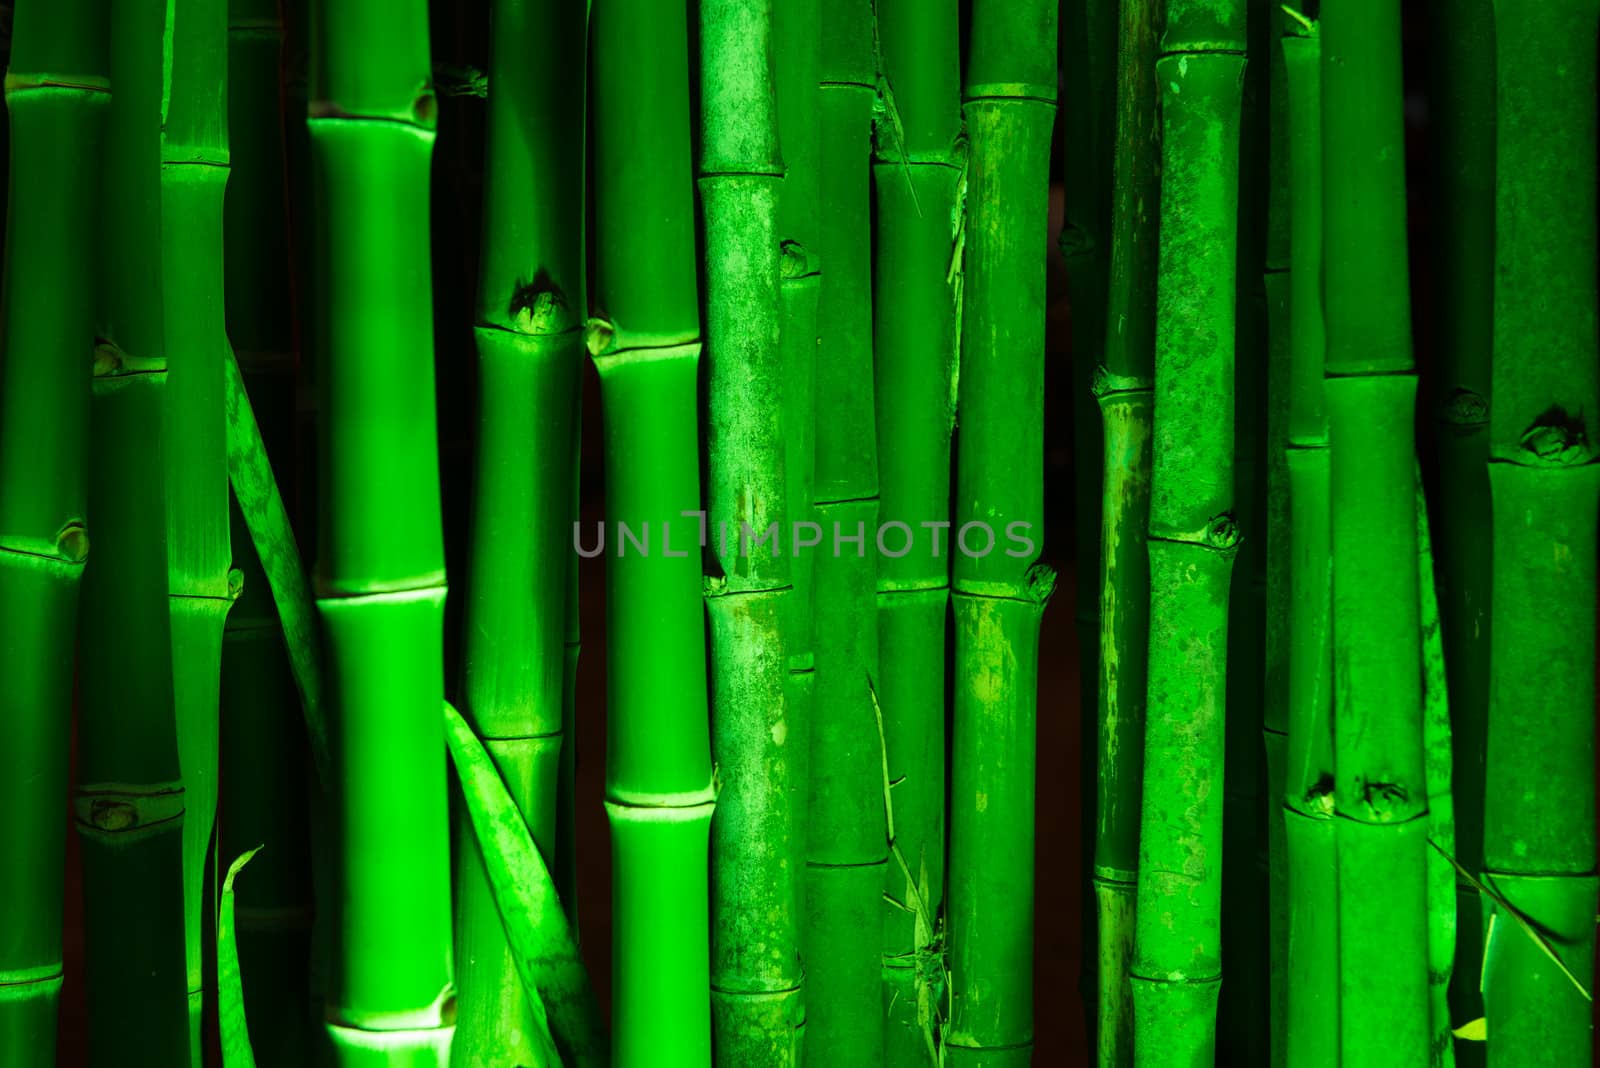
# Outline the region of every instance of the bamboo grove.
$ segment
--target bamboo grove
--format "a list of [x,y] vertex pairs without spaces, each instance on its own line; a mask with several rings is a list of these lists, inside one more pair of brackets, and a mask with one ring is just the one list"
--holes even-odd
[[1563,1068],[1595,1064],[1597,554],[1600,550],[1600,340],[1596,260],[1600,0],[16,0],[0,5],[7,129],[0,375],[0,1068],[589,1068],[998,1068],[1051,1063],[1123,1068]]

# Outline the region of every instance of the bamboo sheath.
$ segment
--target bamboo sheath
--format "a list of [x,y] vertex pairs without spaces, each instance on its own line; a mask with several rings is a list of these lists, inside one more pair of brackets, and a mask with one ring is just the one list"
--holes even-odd
[[[1497,0],[1494,11],[1497,92],[1494,311],[1488,472],[1493,512],[1490,678],[1484,820],[1484,882],[1501,900],[1486,903],[1483,988],[1491,1068],[1588,1063],[1593,1053],[1591,1002],[1596,912],[1594,744],[1594,683],[1597,496],[1600,492],[1595,413],[1600,404],[1600,363],[1597,359],[1594,171],[1597,4],[1581,1],[1536,4]],[[1513,909],[1545,937],[1542,947],[1509,914]]]
[[707,534],[717,567],[706,583],[711,659],[712,753],[720,781],[711,830],[711,992],[714,1052],[719,1064],[798,1064],[804,1008],[799,955],[802,842],[798,839],[796,777],[803,765],[791,732],[786,625],[792,596],[790,557],[762,536],[774,522],[786,528],[788,487],[781,416],[785,365],[779,342],[780,271],[777,206],[782,178],[774,101],[772,0],[704,0],[699,9],[701,136],[697,173],[704,228],[707,388]]
[[54,3],[33,1],[17,5],[4,87],[12,158],[29,161],[9,170],[4,279],[0,292],[0,670],[8,681],[8,743],[0,754],[0,804],[8,814],[8,829],[0,844],[0,899],[8,904],[0,928],[0,1063],[20,1067],[53,1065],[62,964],[62,925],[66,839],[59,809],[67,788],[79,588],[88,549],[89,407],[85,362],[93,347],[97,280],[88,251],[100,232],[98,175],[109,94],[104,5],[94,0]]
[[817,356],[814,509],[825,539],[814,557],[812,598],[816,673],[814,714],[809,733],[804,934],[801,952],[806,974],[806,1058],[841,1067],[882,1064],[882,962],[880,941],[871,934],[884,928],[888,834],[884,807],[883,740],[874,706],[878,661],[875,580],[879,507],[873,383],[871,176],[872,115],[877,98],[872,5],[868,0],[822,0],[818,96],[821,130],[819,243],[825,273],[819,303],[821,335]]
[[1331,447],[1330,494],[1334,687],[1334,799],[1338,897],[1340,1063],[1426,1065],[1429,1055],[1426,886],[1428,817],[1424,765],[1413,436],[1415,384],[1407,281],[1399,5],[1385,0],[1354,0],[1329,6],[1322,14],[1321,39],[1326,403]]
[[[491,7],[489,76],[495,88],[487,103],[483,235],[474,331],[479,359],[478,431],[471,538],[462,629],[460,710],[492,757],[545,857],[556,847],[560,767],[564,745],[565,654],[571,549],[573,439],[585,311],[582,213],[571,208],[583,200],[584,108],[564,87],[584,78],[586,13],[572,0],[502,0]],[[455,884],[458,1018],[452,1065],[507,1066],[530,1062],[541,1043],[466,812],[457,813]],[[571,1009],[544,993],[553,1019],[565,1019]],[[565,1055],[587,1064],[599,1050],[563,1048]]]
[[449,840],[440,708],[443,697],[442,608],[445,593],[434,424],[430,302],[426,298],[428,262],[427,203],[435,102],[430,83],[425,12],[418,1],[320,0],[312,5],[313,64],[309,128],[319,228],[319,271],[327,314],[320,316],[321,464],[316,591],[328,663],[335,776],[331,857],[335,858],[331,971],[327,991],[327,1029],[340,1065],[442,1065],[453,1034]]
[[1281,42],[1285,71],[1290,195],[1289,338],[1285,460],[1289,485],[1289,599],[1283,807],[1288,905],[1284,1062],[1291,1068],[1330,1068],[1338,1064],[1338,973],[1336,872],[1334,848],[1331,621],[1330,460],[1323,379],[1325,346],[1321,293],[1322,257],[1321,69],[1320,40],[1314,28],[1291,22]]
[[[1455,858],[1470,872],[1483,871],[1483,795],[1486,719],[1489,699],[1491,506],[1488,476],[1488,413],[1493,320],[1495,113],[1494,0],[1436,5],[1435,116],[1433,195],[1441,225],[1433,241],[1436,313],[1434,327],[1440,372],[1433,413],[1439,465],[1435,551],[1452,730],[1453,790],[1457,802]],[[1482,1018],[1481,974],[1483,911],[1477,888],[1463,876],[1458,879],[1455,967],[1449,995],[1457,1023]],[[1459,1042],[1455,1053],[1462,1068],[1478,1068],[1486,1062],[1483,1042]]]
[[1133,947],[1149,623],[1149,562],[1146,540],[1149,512],[1160,145],[1159,100],[1155,75],[1161,13],[1158,0],[1127,0],[1120,10],[1109,293],[1103,362],[1093,381],[1103,429],[1104,485],[1101,505],[1096,722],[1096,785],[1093,884],[1097,917],[1096,1056],[1102,1068],[1133,1063],[1133,1009],[1127,973]]
[[613,979],[614,1065],[710,1065],[707,851],[714,799],[708,729],[702,577],[694,512],[700,499],[697,404],[700,341],[690,137],[688,28],[681,8],[645,0],[601,0],[594,17],[597,208],[596,318],[590,326],[590,343],[600,375],[606,439],[608,515],[646,531],[658,526],[662,539],[647,556],[620,551],[608,561],[608,805],[614,853],[613,929],[617,955]]
[[1209,1065],[1213,1057],[1220,972],[1223,723],[1230,576],[1238,536],[1233,511],[1234,338],[1239,136],[1246,5],[1171,0],[1156,72],[1162,91],[1163,155],[1155,352],[1154,423],[1149,538],[1150,578],[1150,646],[1135,944],[1131,970],[1136,1065]]
[[954,378],[961,285],[957,252],[963,219],[960,203],[964,158],[960,105],[958,5],[881,0],[876,9],[884,110],[877,123],[873,186],[875,204],[873,333],[875,410],[881,510],[885,523],[904,523],[908,534],[885,533],[877,563],[877,620],[880,662],[876,693],[883,728],[890,852],[883,892],[888,901],[883,944],[884,1064],[927,1065],[935,1060],[943,989],[942,917],[945,843],[945,643],[949,593],[949,546],[934,554],[931,537],[950,516],[950,441],[954,412]]
[[[92,1065],[146,1064],[165,1068],[190,1062],[183,869],[185,796],[173,715],[174,689],[168,573],[165,428],[168,405],[162,292],[164,43],[170,13],[163,2],[112,5],[109,60],[114,92],[107,115],[102,210],[106,226],[101,316],[91,397],[89,511],[95,526],[97,561],[85,568],[79,624],[79,743],[74,815],[83,852],[86,1001],[90,1017],[89,1060]],[[142,1042],[130,1050],[124,1037],[140,1033]]]
[[[988,523],[998,543],[1015,528],[1037,548],[1042,540],[1042,491],[1044,268],[1032,244],[1046,223],[1048,158],[1055,107],[1055,4],[982,1],[973,6],[963,101],[969,148],[958,418],[960,422],[952,535],[980,550],[985,540],[963,528]],[[1032,998],[1035,723],[1039,623],[1055,577],[1030,551],[996,547],[986,554],[954,551],[955,677],[947,896],[952,990],[945,1053],[950,1065],[1025,1065],[1031,1061],[1033,1034]]]
[[[309,985],[311,913],[307,741],[281,626],[264,568],[236,503],[231,514],[231,554],[241,573],[241,595],[227,617],[222,650],[219,763],[228,773],[220,778],[217,860],[223,865],[256,846],[267,846],[235,887],[236,934],[247,1016],[256,1062],[267,1067],[309,1064],[312,1017]],[[284,471],[293,458],[295,404],[292,323],[282,312],[289,301],[290,276],[279,77],[284,31],[275,0],[231,0],[228,29],[228,113],[231,168],[224,210],[226,327],[264,427],[268,456]]]

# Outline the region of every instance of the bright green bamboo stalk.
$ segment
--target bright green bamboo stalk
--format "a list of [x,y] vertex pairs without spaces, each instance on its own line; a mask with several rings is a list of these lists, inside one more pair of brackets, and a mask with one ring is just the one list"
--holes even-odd
[[814,718],[808,730],[805,905],[802,953],[807,983],[806,1059],[839,1067],[882,1064],[882,939],[866,933],[884,929],[887,832],[883,795],[883,743],[872,699],[879,661],[875,577],[880,510],[874,408],[872,326],[871,136],[877,86],[871,0],[822,0],[818,98],[822,137],[819,240],[825,275],[820,297],[821,340],[817,355],[814,508],[822,533],[813,571],[815,681]]
[[8,739],[0,754],[0,805],[9,824],[0,846],[0,900],[7,902],[0,926],[0,1063],[19,1068],[53,1065],[62,962],[65,832],[60,815],[67,788],[79,587],[87,551],[89,376],[84,364],[93,349],[96,285],[91,249],[98,238],[100,152],[109,97],[105,5],[97,0],[24,0],[16,11],[4,86],[12,157],[27,163],[9,170],[4,280],[0,293],[0,673],[8,686]]
[[1268,69],[1266,226],[1263,289],[1266,302],[1267,348],[1265,421],[1266,507],[1265,517],[1265,612],[1262,741],[1266,785],[1259,806],[1266,819],[1268,899],[1268,1063],[1281,1066],[1285,1063],[1289,908],[1287,844],[1283,802],[1287,769],[1287,712],[1292,633],[1290,626],[1292,551],[1290,484],[1288,458],[1291,373],[1291,258],[1289,110],[1286,64],[1281,41],[1290,18],[1274,3],[1262,13],[1264,36],[1258,56]]
[[885,110],[878,120],[873,176],[876,211],[873,320],[875,413],[882,513],[887,524],[877,568],[878,637],[881,657],[876,696],[881,707],[892,819],[882,971],[885,1014],[885,1064],[896,1066],[935,1064],[943,986],[942,916],[945,842],[945,638],[949,591],[948,545],[935,555],[928,523],[948,524],[950,513],[950,443],[961,279],[955,257],[962,220],[960,202],[963,156],[959,74],[959,10],[954,1],[878,0],[877,17],[881,75],[888,90]]
[[229,170],[226,103],[228,15],[227,0],[171,0],[165,50],[166,107],[162,131],[161,182],[163,335],[168,366],[167,431],[164,440],[175,720],[185,791],[184,849],[186,934],[192,1064],[200,1065],[204,946],[215,938],[211,922],[203,920],[208,892],[207,858],[217,805],[218,711],[223,632],[235,589],[230,593],[231,552],[223,370],[227,343],[223,274],[224,199]]
[[1238,533],[1233,518],[1234,346],[1238,156],[1246,8],[1242,0],[1170,0],[1156,76],[1162,88],[1163,151],[1154,392],[1155,411],[1149,538],[1151,598],[1148,688],[1135,945],[1131,968],[1137,1065],[1196,1066],[1212,1063],[1220,972],[1223,716],[1230,579]]
[[1104,364],[1094,380],[1103,431],[1104,480],[1100,547],[1095,830],[1093,880],[1097,918],[1097,1065],[1109,1068],[1133,1063],[1133,1009],[1127,972],[1133,948],[1149,623],[1149,560],[1146,546],[1150,493],[1160,146],[1159,99],[1155,74],[1162,14],[1160,0],[1127,0],[1121,5],[1111,246],[1111,270]]
[[[1434,338],[1440,372],[1434,410],[1439,469],[1435,544],[1452,729],[1453,789],[1457,801],[1456,858],[1471,872],[1482,872],[1484,748],[1489,689],[1491,511],[1488,475],[1488,407],[1493,314],[1495,103],[1492,0],[1453,0],[1434,6],[1433,90],[1429,124],[1434,130],[1433,204],[1440,222],[1431,241],[1435,300]],[[1458,881],[1456,964],[1449,998],[1457,1024],[1481,1018],[1482,906],[1477,888],[1463,878]],[[1480,1068],[1486,1059],[1483,1042],[1462,1042],[1456,1051],[1463,1068]]]
[[[1062,76],[1067,97],[1074,104],[1062,111],[1063,223],[1058,242],[1066,271],[1070,319],[1070,363],[1068,375],[1072,416],[1075,629],[1078,644],[1080,753],[1095,753],[1099,735],[1098,717],[1101,640],[1099,576],[1102,572],[1103,410],[1097,403],[1093,380],[1105,354],[1112,247],[1114,166],[1119,88],[1119,3],[1115,0],[1072,0],[1061,5],[1059,35]],[[1098,777],[1085,768],[1079,779],[1083,888],[1082,947],[1099,944],[1097,903],[1092,877],[1098,829]],[[1098,1044],[1100,995],[1097,956],[1082,952],[1079,982],[1089,1043]]]
[[955,688],[947,893],[952,991],[946,1051],[950,1065],[1026,1066],[1032,1055],[1035,712],[1039,623],[1055,574],[1035,561],[1043,538],[1043,453],[1044,263],[1035,243],[1046,227],[1048,162],[1056,83],[1056,5],[1048,0],[974,0],[963,98],[970,148],[967,195],[955,519],[946,550],[954,556]]
[[1288,914],[1285,1022],[1285,1064],[1291,1068],[1333,1068],[1339,1064],[1338,1023],[1337,869],[1334,849],[1331,620],[1330,461],[1324,381],[1325,342],[1321,292],[1322,264],[1321,46],[1315,23],[1289,22],[1281,44],[1285,68],[1290,195],[1289,348],[1286,466],[1289,483],[1289,598],[1283,807],[1287,876]]
[[83,856],[89,1058],[92,1066],[140,1064],[169,1068],[189,1062],[183,863],[184,792],[173,720],[174,680],[169,604],[164,439],[167,387],[162,294],[162,125],[165,87],[163,61],[169,11],[164,0],[112,4],[110,63],[113,86],[102,175],[117,177],[102,183],[105,248],[101,254],[103,303],[91,407],[89,509],[95,525],[96,560],[85,568],[79,626],[78,780],[74,808]]
[[443,692],[441,634],[445,590],[438,488],[428,268],[428,182],[436,102],[430,84],[425,10],[420,0],[316,0],[312,5],[313,66],[309,126],[320,227],[318,255],[327,315],[320,317],[322,414],[317,603],[328,653],[334,749],[334,948],[327,1000],[327,1028],[340,1065],[440,1065],[447,1059],[453,1031],[449,842],[440,705]]
[[1428,816],[1423,761],[1413,436],[1415,384],[1408,291],[1399,5],[1392,0],[1340,0],[1322,12],[1324,295],[1326,334],[1326,399],[1331,447],[1332,630],[1341,1064],[1426,1065],[1429,1047],[1426,880]]
[[803,756],[796,752],[786,698],[789,669],[784,628],[792,595],[790,557],[766,534],[773,523],[784,534],[788,490],[781,420],[784,367],[779,341],[780,259],[776,208],[781,181],[771,60],[772,0],[703,0],[699,8],[701,135],[698,173],[705,232],[708,484],[706,488],[707,533],[717,566],[706,587],[710,625],[712,745],[720,786],[711,831],[711,990],[714,1047],[719,1065],[798,1064],[803,1005],[799,956],[801,858],[794,779]]
[[[232,556],[242,572],[242,594],[227,619],[222,652],[220,762],[226,773],[220,780],[219,857],[232,859],[257,846],[267,846],[236,890],[236,940],[256,1061],[267,1068],[309,1063],[309,935],[312,916],[306,738],[272,591],[238,508],[232,518]],[[291,322],[283,312],[289,303],[289,266],[279,74],[283,29],[276,0],[232,0],[229,12],[228,99],[231,170],[225,202],[226,304],[228,334],[245,367],[256,408],[266,422],[270,456],[286,472],[293,457],[294,390]]]
[[[1591,1006],[1580,986],[1592,989],[1596,902],[1595,854],[1594,687],[1597,498],[1600,494],[1596,409],[1600,407],[1595,294],[1596,34],[1600,6],[1590,0],[1536,3],[1496,0],[1494,25],[1497,80],[1496,238],[1489,475],[1493,512],[1493,588],[1484,837],[1484,882],[1507,903],[1488,905],[1483,984],[1491,1067],[1587,1064],[1592,1056]],[[1543,934],[1576,982],[1506,913],[1519,912]]]
[[[482,255],[474,329],[479,357],[478,433],[472,527],[462,631],[461,713],[484,741],[545,856],[555,847],[563,724],[568,585],[572,553],[572,449],[576,388],[584,352],[583,180],[584,106],[569,88],[584,81],[586,13],[575,0],[500,0],[491,9]],[[534,1058],[535,1022],[485,876],[482,859],[461,811],[456,832],[456,954],[460,995],[453,1064],[462,1067],[518,1065]],[[546,998],[552,1018],[564,1016],[564,1006]],[[589,1059],[597,1051],[566,1049],[566,1055]]]
[[590,343],[600,375],[606,439],[608,519],[645,534],[647,553],[626,552],[620,543],[608,561],[608,808],[613,839],[614,1066],[709,1066],[711,1053],[708,953],[707,848],[714,803],[706,697],[704,607],[696,514],[700,498],[697,403],[700,344],[691,160],[687,26],[682,7],[649,0],[600,0],[595,16],[597,318],[591,326]]

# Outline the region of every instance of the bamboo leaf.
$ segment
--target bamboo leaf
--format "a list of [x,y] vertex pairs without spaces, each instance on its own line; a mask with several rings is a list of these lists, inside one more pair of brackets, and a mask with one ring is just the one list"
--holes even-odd
[[317,623],[310,586],[236,358],[230,346],[225,366],[229,479],[271,590],[280,620],[294,680],[299,692],[318,782],[327,786],[331,772],[327,729],[321,703],[321,670]]
[[236,938],[234,881],[240,871],[265,846],[258,846],[240,855],[232,862],[225,877],[220,898],[216,949],[218,976],[218,1015],[224,1068],[256,1068],[248,1032]]
[[446,701],[443,706],[446,738],[494,896],[538,1030],[551,1065],[563,1064],[550,1042],[551,1035],[576,1065],[605,1065],[608,1053],[597,1000],[546,864],[491,758],[461,714]]
[[1481,1017],[1453,1029],[1452,1033],[1459,1039],[1470,1041],[1486,1041],[1487,1035],[1486,1018]]

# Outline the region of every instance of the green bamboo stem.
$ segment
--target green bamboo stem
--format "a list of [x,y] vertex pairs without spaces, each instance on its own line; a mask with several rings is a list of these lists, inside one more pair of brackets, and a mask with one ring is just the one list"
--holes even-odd
[[1290,21],[1281,42],[1285,70],[1286,128],[1290,192],[1289,342],[1285,438],[1289,505],[1289,637],[1284,715],[1284,782],[1282,795],[1288,911],[1284,1056],[1288,1068],[1332,1068],[1338,1064],[1337,872],[1334,848],[1331,621],[1330,454],[1324,384],[1325,341],[1321,293],[1322,239],[1321,43],[1315,25]]
[[1435,589],[1433,549],[1420,465],[1417,470],[1416,511],[1422,657],[1423,732],[1430,848],[1427,859],[1428,975],[1431,1068],[1454,1068],[1454,1043],[1448,999],[1453,970],[1456,939],[1456,870],[1451,860],[1456,848],[1452,776],[1452,741],[1450,711],[1438,602]]
[[1399,5],[1391,0],[1354,0],[1331,5],[1322,13],[1324,300],[1327,347],[1325,388],[1332,456],[1330,477],[1333,572],[1334,743],[1341,1063],[1426,1065],[1429,1054],[1426,875],[1428,817],[1424,769],[1413,435],[1415,377],[1411,346],[1407,268]]
[[[257,846],[268,847],[236,890],[236,941],[243,988],[243,1011],[251,1022],[255,1060],[266,1068],[310,1063],[309,963],[311,911],[307,743],[281,626],[266,575],[237,504],[232,515],[232,556],[242,574],[242,593],[227,618],[222,651],[219,762],[228,773],[220,779],[219,857],[234,858]],[[231,170],[225,202],[224,233],[227,331],[248,370],[249,384],[271,437],[269,456],[287,471],[294,452],[293,332],[284,314],[290,286],[279,76],[284,31],[275,0],[231,0],[228,25],[229,131]]]
[[824,538],[814,557],[812,600],[815,667],[814,719],[809,726],[806,828],[805,918],[801,953],[806,973],[806,1055],[808,1060],[844,1066],[882,1064],[882,959],[879,941],[861,932],[883,930],[888,849],[882,780],[883,743],[872,702],[878,667],[875,540],[880,514],[874,408],[872,327],[871,136],[877,87],[871,0],[822,0],[818,104],[821,128],[819,244],[825,275],[819,302],[821,336],[816,365],[814,510]]
[[707,881],[708,832],[714,807],[706,695],[704,609],[695,507],[700,499],[697,404],[700,341],[691,160],[687,26],[682,9],[648,0],[601,0],[594,22],[597,207],[596,319],[590,329],[590,344],[600,376],[605,430],[609,519],[660,537],[647,554],[616,552],[608,562],[608,771],[606,801],[613,841],[614,1065],[709,1066],[711,1058]]
[[[1595,449],[1600,391],[1596,320],[1595,207],[1597,5],[1589,0],[1536,4],[1496,0],[1494,25],[1497,87],[1495,288],[1488,474],[1493,508],[1493,582],[1484,838],[1484,881],[1506,904],[1488,903],[1483,978],[1490,1066],[1587,1064],[1592,1056],[1591,1004],[1583,987],[1592,986],[1596,910],[1594,761],[1596,526],[1600,471]],[[1543,934],[1577,983],[1504,913],[1513,908]]]
[[1043,538],[1043,470],[1044,264],[1033,243],[1046,227],[1048,162],[1056,83],[1056,6],[1043,0],[1015,3],[982,0],[973,7],[962,105],[970,144],[965,235],[956,496],[950,539],[955,623],[955,681],[947,900],[950,946],[951,1018],[945,1035],[949,1065],[1027,1065],[1032,1056],[1035,720],[1039,623],[1055,574],[1035,561]]
[[698,175],[704,225],[705,353],[708,364],[706,531],[716,569],[705,585],[710,626],[712,750],[720,784],[711,831],[711,992],[714,1048],[719,1064],[796,1065],[804,1015],[799,957],[802,842],[798,838],[796,783],[799,756],[791,742],[786,624],[792,595],[790,557],[772,539],[760,540],[772,524],[786,528],[788,488],[781,420],[785,362],[779,343],[780,271],[777,206],[781,178],[771,58],[773,0],[704,0],[699,7],[701,133]]
[[[95,524],[96,559],[84,571],[80,616],[78,770],[73,812],[83,852],[86,1001],[90,1020],[89,1061],[93,1066],[136,1063],[169,1068],[190,1062],[184,898],[184,792],[173,720],[174,664],[168,596],[166,468],[161,447],[168,404],[162,290],[162,183],[163,59],[169,12],[165,2],[113,4],[110,21],[110,70],[115,91],[108,111],[104,173],[118,175],[118,182],[102,184],[105,235],[102,316],[91,403],[89,510]],[[126,1042],[133,1032],[142,1037],[135,1047]]]
[[12,155],[29,163],[9,170],[4,277],[0,305],[0,635],[0,675],[9,681],[8,741],[0,758],[0,805],[8,814],[8,830],[0,846],[0,899],[8,902],[0,931],[0,1063],[23,1068],[53,1065],[62,970],[62,925],[66,839],[59,809],[67,788],[79,590],[88,548],[89,408],[85,357],[93,350],[96,286],[91,249],[99,234],[98,175],[109,94],[105,6],[96,0],[56,3],[24,0],[15,14],[4,87]]
[[[1114,0],[1079,0],[1061,5],[1059,35],[1064,90],[1074,106],[1062,110],[1063,224],[1058,240],[1066,272],[1070,320],[1070,362],[1068,374],[1072,416],[1075,628],[1078,648],[1080,753],[1095,753],[1099,735],[1098,716],[1089,712],[1099,707],[1100,591],[1095,579],[1101,574],[1102,509],[1104,473],[1102,409],[1096,402],[1094,378],[1105,354],[1112,247],[1114,166],[1119,89],[1119,3]],[[1100,941],[1097,897],[1092,878],[1097,832],[1097,776],[1080,774],[1080,819],[1084,899],[1081,946],[1096,946]],[[1079,982],[1089,1043],[1099,1043],[1099,959],[1081,953]]]
[[204,918],[208,888],[207,856],[216,815],[220,677],[224,623],[237,589],[230,591],[231,551],[223,369],[227,344],[223,271],[224,200],[229,171],[226,99],[218,87],[227,83],[227,0],[174,0],[165,47],[166,106],[162,131],[161,182],[163,332],[168,368],[166,435],[163,440],[167,477],[167,542],[174,672],[174,709],[180,766],[185,784],[184,854],[186,934],[192,1065],[200,1065],[204,963],[215,930]]
[[444,585],[428,289],[428,186],[435,103],[430,82],[425,12],[420,1],[318,0],[312,4],[313,60],[309,129],[320,225],[319,272],[328,315],[319,316],[322,406],[317,605],[328,653],[335,780],[332,802],[335,916],[326,1026],[340,1065],[440,1065],[448,1056],[453,1031],[448,822],[440,709],[443,692],[441,634]]
[[1209,1065],[1215,1046],[1220,957],[1224,710],[1230,577],[1238,533],[1233,518],[1234,337],[1239,144],[1245,21],[1245,4],[1169,0],[1156,78],[1162,87],[1163,162],[1156,316],[1153,447],[1149,535],[1150,644],[1135,942],[1131,971],[1136,1065]]
[[[574,2],[503,0],[492,5],[482,250],[474,330],[479,360],[478,430],[471,539],[462,625],[460,710],[492,755],[541,849],[548,857],[555,846],[564,710],[566,618],[571,550],[573,403],[583,357],[584,279],[582,211],[583,175],[584,108],[566,87],[584,82],[585,14]],[[461,811],[458,815],[455,899],[459,998],[453,1065],[511,1066],[532,1059],[537,1029],[489,888],[481,857]],[[565,1051],[586,1058],[595,1051]]]
[[[1489,689],[1491,509],[1488,476],[1488,413],[1493,316],[1495,116],[1493,0],[1437,5],[1432,25],[1436,28],[1431,123],[1434,130],[1433,204],[1440,222],[1431,241],[1436,314],[1433,328],[1439,375],[1433,415],[1439,462],[1435,547],[1452,729],[1453,789],[1457,800],[1456,857],[1469,871],[1482,872],[1484,751]],[[1463,878],[1458,880],[1456,965],[1449,997],[1457,1023],[1484,1017],[1480,984],[1483,912],[1477,889]],[[1480,1068],[1485,1062],[1484,1043],[1462,1042],[1455,1051],[1463,1068]]]
[[885,918],[882,976],[885,1015],[884,1062],[890,1066],[926,1065],[936,1061],[943,982],[942,918],[945,840],[945,637],[949,595],[949,546],[935,556],[930,538],[950,517],[950,447],[961,278],[954,258],[963,220],[959,200],[964,158],[960,105],[958,5],[879,0],[876,15],[886,107],[878,122],[873,177],[876,214],[873,321],[875,413],[882,516],[905,527],[886,532],[876,568],[880,672],[876,688],[884,724],[884,746],[893,822],[884,892],[891,904]]
[[1100,546],[1095,829],[1093,883],[1097,916],[1097,1064],[1105,1068],[1130,1065],[1133,1057],[1133,1009],[1127,973],[1133,948],[1149,623],[1149,561],[1145,538],[1149,517],[1160,147],[1159,99],[1155,77],[1162,6],[1156,0],[1129,0],[1121,5],[1109,295],[1104,363],[1094,380],[1103,430],[1104,481]]

